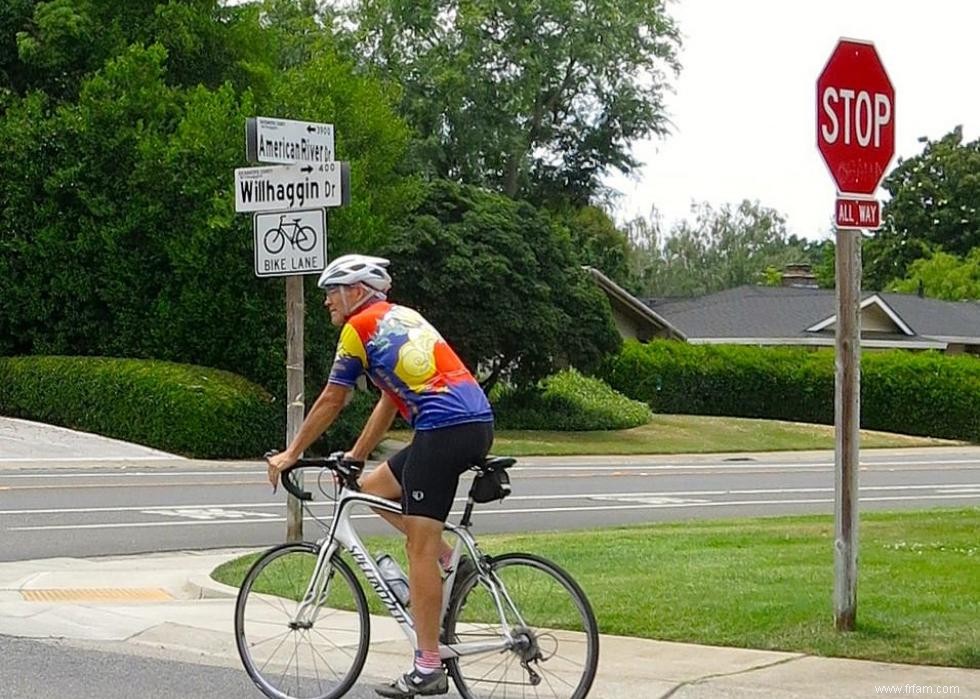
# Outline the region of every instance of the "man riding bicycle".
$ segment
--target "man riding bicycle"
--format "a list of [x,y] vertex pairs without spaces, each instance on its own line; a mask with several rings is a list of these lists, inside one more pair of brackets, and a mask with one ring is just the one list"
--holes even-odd
[[379,513],[405,535],[409,564],[409,588],[417,640],[414,667],[391,683],[375,688],[382,697],[407,698],[447,693],[448,683],[438,651],[442,580],[453,551],[442,537],[443,526],[449,514],[461,473],[485,458],[493,441],[493,412],[482,388],[442,336],[415,310],[386,301],[391,284],[387,259],[360,255],[345,255],[331,262],[319,278],[318,286],[326,291],[325,303],[333,324],[342,330],[329,380],[286,451],[268,458],[269,480],[277,486],[280,472],[295,463],[303,452],[331,425],[346,403],[360,375],[365,372],[382,394],[353,448],[345,456],[363,462],[386,434],[397,412],[414,428],[412,442],[361,480],[361,491],[401,502],[403,514]]

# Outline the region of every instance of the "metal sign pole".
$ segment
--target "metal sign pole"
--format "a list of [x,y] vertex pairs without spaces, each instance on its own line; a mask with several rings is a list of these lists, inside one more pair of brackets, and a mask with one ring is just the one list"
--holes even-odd
[[[303,277],[299,275],[288,275],[286,279],[286,321],[287,355],[286,364],[287,386],[287,407],[286,444],[290,443],[298,432],[305,416],[304,395],[304,300]],[[286,537],[289,542],[303,541],[303,527],[301,502],[291,495],[287,494],[287,526]],[[302,486],[302,476],[297,472],[296,477],[297,485]]]
[[861,261],[860,231],[855,229],[836,229],[836,278],[837,296],[835,414],[836,439],[835,526],[834,558],[835,568],[834,599],[835,628],[840,631],[852,631],[855,627],[857,603],[858,501],[858,481],[860,442],[860,304]]

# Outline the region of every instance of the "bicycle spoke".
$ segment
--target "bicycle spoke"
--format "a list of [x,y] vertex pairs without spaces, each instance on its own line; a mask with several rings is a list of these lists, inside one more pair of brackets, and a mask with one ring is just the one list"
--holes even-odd
[[339,645],[324,636],[314,629],[313,628],[313,632],[319,636],[325,641],[333,646],[334,648],[348,656],[348,657],[353,659],[354,655],[342,646]]
[[323,689],[323,685],[320,676],[316,661],[316,656],[320,654],[317,652],[312,643],[310,643],[310,648],[313,653],[311,657],[314,671],[316,678],[318,690],[322,693]]
[[[498,659],[483,653],[451,659],[446,663],[464,699],[506,699],[510,697],[568,699],[583,699],[591,686],[596,670],[598,633],[592,613],[580,590],[560,568],[545,560],[525,554],[514,554],[493,559],[491,578],[469,584],[462,597],[455,601],[447,620],[448,635],[458,643],[479,642],[511,635],[515,643]],[[506,627],[500,628],[501,611],[506,619]],[[532,672],[538,677],[532,684]]]
[[272,641],[281,637],[284,637],[293,632],[288,629],[282,633],[275,636],[270,637],[261,641],[250,643],[249,648],[256,648],[261,645]]
[[[303,699],[325,698],[338,699],[352,686],[364,663],[369,635],[369,619],[362,589],[350,568],[340,560],[329,559],[323,571],[337,595],[325,588],[319,596],[323,605],[313,609],[314,619],[322,609],[323,617],[318,623],[308,618],[300,627],[284,630],[285,621],[297,621],[289,609],[311,584],[310,580],[318,555],[318,549],[310,544],[288,544],[271,550],[254,564],[247,576],[236,609],[236,630],[239,651],[251,677],[267,696],[288,696]],[[340,612],[333,601],[334,597],[355,605],[355,610]],[[291,632],[293,647],[286,652]],[[271,621],[273,614],[280,622]]]
[[263,671],[268,664],[272,659],[277,654],[279,650],[286,641],[288,637],[288,631],[287,634],[284,634],[282,639],[279,644],[260,669],[260,672]]

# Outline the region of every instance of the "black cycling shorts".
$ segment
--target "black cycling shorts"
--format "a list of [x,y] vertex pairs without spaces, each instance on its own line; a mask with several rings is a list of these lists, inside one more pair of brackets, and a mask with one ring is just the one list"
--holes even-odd
[[445,522],[450,512],[457,488],[460,475],[475,463],[480,463],[487,455],[493,440],[493,422],[472,422],[434,429],[416,431],[410,444],[388,460],[389,467],[402,489],[401,500],[404,514],[414,516],[422,516]]

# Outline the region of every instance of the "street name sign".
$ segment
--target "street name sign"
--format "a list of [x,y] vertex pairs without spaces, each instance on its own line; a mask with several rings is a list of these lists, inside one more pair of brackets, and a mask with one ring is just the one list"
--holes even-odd
[[334,160],[334,126],[330,124],[260,117],[246,119],[246,153],[248,162],[289,164],[296,163],[323,164]]
[[235,212],[294,211],[319,207],[337,207],[347,202],[344,193],[345,168],[342,163],[333,161],[316,165],[290,165],[266,167],[239,168],[235,170]]
[[326,217],[324,208],[314,210],[265,213],[255,213],[254,218],[254,242],[255,274],[259,277],[281,276],[320,273],[326,268]]
[[835,220],[838,228],[876,229],[880,227],[880,203],[876,200],[839,197],[836,202],[835,211]]
[[894,154],[895,128],[895,96],[893,87],[873,43],[841,38],[817,81],[817,145],[841,194],[872,195],[878,186]]

